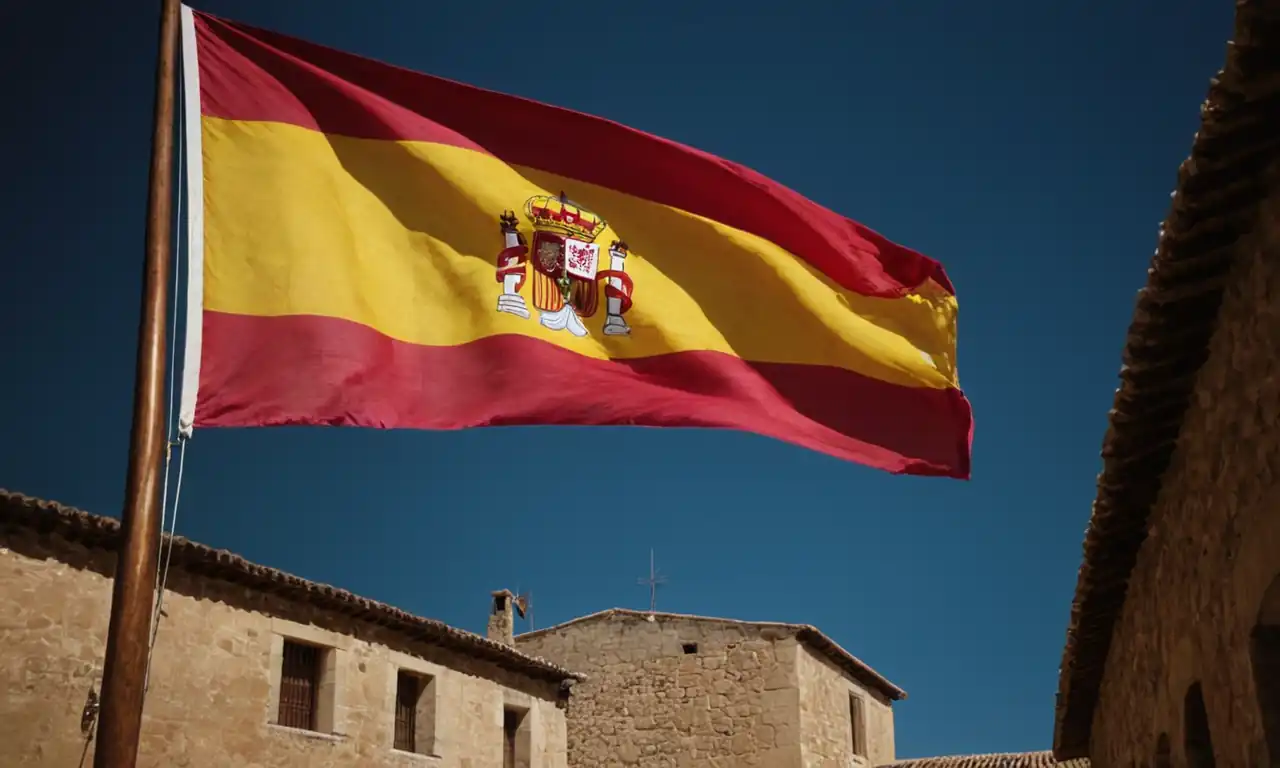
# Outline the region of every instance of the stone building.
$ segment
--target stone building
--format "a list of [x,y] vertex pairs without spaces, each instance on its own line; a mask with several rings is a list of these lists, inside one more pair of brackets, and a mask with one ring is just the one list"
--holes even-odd
[[573,768],[620,765],[702,767],[820,768],[883,764],[894,760],[893,701],[905,698],[905,693],[812,626],[745,621],[612,609],[515,637],[516,648],[587,674],[587,680],[575,686],[568,707],[568,748]]
[[[1048,752],[930,758],[894,762],[893,703],[906,695],[813,626],[610,610],[514,638],[515,612],[524,613],[522,601],[507,590],[492,593],[486,638],[175,537],[141,737],[139,766],[210,768],[252,766],[443,768],[564,768],[586,766],[841,768],[1088,768],[1087,761],[1053,763]],[[119,523],[109,519],[0,490],[0,730],[0,767],[90,765]]]
[[[577,675],[500,643],[333,588],[310,582],[186,540],[175,539],[142,730],[139,765],[171,767],[328,766],[464,768],[566,768],[564,702]],[[73,766],[92,763],[93,698],[100,684],[119,523],[0,490],[0,766]]]
[[1280,766],[1280,184],[1280,1],[1237,0],[1235,34],[1223,71],[1212,83],[1190,158],[1179,169],[1177,189],[1127,339],[1121,378],[1102,452],[1104,462],[1086,538],[1060,674],[1053,749],[1059,758],[1089,755],[1097,768],[1140,766]]

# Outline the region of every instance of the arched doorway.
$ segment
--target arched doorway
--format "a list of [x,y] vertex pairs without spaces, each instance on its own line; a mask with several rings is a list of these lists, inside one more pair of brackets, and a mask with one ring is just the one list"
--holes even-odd
[[1155,768],[1172,768],[1172,761],[1170,741],[1167,733],[1161,732],[1157,740],[1154,764]]
[[1201,684],[1197,681],[1188,688],[1184,701],[1184,749],[1188,768],[1214,768],[1215,762],[1211,737]]
[[1251,659],[1259,710],[1269,756],[1269,765],[1280,766],[1280,574],[1273,580],[1264,594],[1251,636]]

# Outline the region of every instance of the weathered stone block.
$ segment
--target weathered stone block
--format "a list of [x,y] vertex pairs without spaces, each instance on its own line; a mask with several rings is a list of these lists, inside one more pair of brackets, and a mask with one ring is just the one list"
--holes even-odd
[[[575,768],[600,768],[619,764],[619,752],[630,745],[655,746],[653,751],[641,748],[635,764],[649,768],[666,765],[711,767],[809,768],[806,750],[820,760],[848,755],[849,734],[848,693],[861,690],[878,707],[872,727],[878,729],[872,756],[887,763],[893,756],[892,718],[887,698],[868,693],[835,665],[816,663],[806,673],[813,701],[806,701],[811,717],[801,714],[801,665],[813,660],[803,655],[793,629],[684,617],[662,616],[650,621],[643,615],[611,613],[516,637],[516,646],[531,654],[570,665],[565,648],[576,648],[572,668],[588,675],[590,680],[575,687],[567,708],[571,766]],[[622,657],[643,669],[642,680],[631,680],[618,673]],[[605,733],[604,722],[611,726],[595,750],[577,750],[572,747],[585,737]],[[696,642],[697,653],[685,653],[685,646]],[[606,638],[616,651],[604,651]]]
[[[176,570],[171,573],[152,668],[138,764],[141,768],[192,766],[203,768],[268,768],[303,765],[321,768],[355,765],[371,767],[502,768],[502,705],[507,696],[523,701],[528,708],[529,748],[540,766],[566,767],[566,728],[556,686],[511,673],[459,653],[405,638],[386,628]],[[81,734],[81,712],[90,689],[98,690],[111,595],[112,556],[19,531],[5,531],[0,559],[0,679],[0,767],[76,765],[92,762],[92,741]],[[325,694],[332,702],[329,733],[311,733],[273,725],[279,674],[272,662],[273,643],[283,625],[299,626],[336,649]],[[434,724],[440,737],[435,759],[406,755],[392,749],[396,673],[408,663],[433,671],[443,702]],[[80,567],[70,567],[56,557],[75,557]]]

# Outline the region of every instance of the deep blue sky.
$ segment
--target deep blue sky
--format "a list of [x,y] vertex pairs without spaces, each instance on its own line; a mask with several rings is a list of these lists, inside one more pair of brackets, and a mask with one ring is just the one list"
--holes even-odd
[[[1230,37],[1231,3],[1199,0],[980,2],[897,0],[579,3],[203,0],[197,8],[425,71],[613,118],[747,164],[945,264],[960,294],[960,377],[977,413],[973,481],[892,477],[758,437],[714,432],[533,428],[446,433],[289,429],[198,432],[190,447],[178,531],[191,538],[467,628],[483,631],[489,589],[532,589],[539,627],[612,606],[645,607],[649,547],[672,582],[659,595],[660,610],[815,624],[910,693],[896,709],[898,755],[1040,749],[1049,746],[1057,669],[1125,331],[1204,97]],[[0,210],[0,360],[0,485],[106,514],[120,513],[130,416],[158,3],[63,2],[4,3],[0,15],[5,205]],[[547,450],[586,450],[601,456],[598,501],[559,504],[535,457]],[[569,89],[546,77],[548,61],[561,64]]]

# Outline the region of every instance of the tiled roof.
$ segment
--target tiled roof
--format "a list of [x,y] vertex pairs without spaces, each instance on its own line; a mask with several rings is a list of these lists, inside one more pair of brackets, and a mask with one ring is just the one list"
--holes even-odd
[[[500,667],[532,678],[560,682],[586,679],[581,675],[473,633],[455,628],[437,620],[420,617],[332,586],[317,583],[248,561],[228,551],[215,549],[180,537],[173,537],[171,566],[192,574],[250,588],[389,628],[401,633],[410,640],[427,642],[492,663]],[[120,541],[121,525],[119,521],[0,489],[0,535],[20,528],[44,535],[53,535],[91,549],[115,552]]]
[[1238,257],[1236,242],[1252,230],[1280,149],[1280,80],[1274,76],[1280,66],[1280,0],[1236,0],[1234,42],[1228,46],[1225,67],[1212,82],[1189,160],[1181,165],[1171,210],[1162,228],[1146,286],[1139,293],[1124,352],[1120,380],[1102,449],[1103,465],[1087,533],[1060,671],[1055,717],[1054,752],[1061,758],[1086,756],[1091,725],[1114,627],[1124,604],[1129,577],[1148,530],[1148,519],[1172,456],[1199,369],[1207,358],[1227,275]]
[[909,759],[883,765],[879,768],[1089,768],[1089,760],[1085,758],[1058,762],[1050,751],[1014,753],[999,753],[979,755],[964,755]]
[[645,620],[652,616],[656,620],[670,619],[720,623],[780,630],[791,634],[825,656],[848,673],[855,679],[881,692],[893,701],[907,698],[906,692],[892,683],[812,625],[771,622],[748,621],[684,614],[639,611],[629,609],[613,608],[584,616],[553,626],[521,634],[515,638],[517,643],[523,639],[556,632],[573,625],[615,617],[630,617]]

